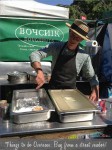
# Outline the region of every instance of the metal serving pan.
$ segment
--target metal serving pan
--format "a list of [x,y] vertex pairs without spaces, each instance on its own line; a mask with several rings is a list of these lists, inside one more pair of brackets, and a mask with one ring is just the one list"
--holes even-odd
[[94,112],[98,111],[97,107],[89,101],[89,99],[79,91],[76,89],[64,89],[62,90],[49,90],[49,94],[56,108],[56,110],[59,115],[60,121],[63,122],[73,122],[84,121],[88,121],[93,119]]
[[22,72],[14,71],[15,72],[11,72],[7,74],[8,76],[8,81],[11,83],[23,83],[27,81],[28,79],[28,74],[26,72]]
[[15,90],[13,91],[12,104],[11,108],[11,112],[10,114],[13,122],[16,123],[24,123],[40,121],[44,121],[49,119],[51,115],[51,111],[53,111],[55,110],[49,97],[46,91],[43,88],[38,90],[33,89]]

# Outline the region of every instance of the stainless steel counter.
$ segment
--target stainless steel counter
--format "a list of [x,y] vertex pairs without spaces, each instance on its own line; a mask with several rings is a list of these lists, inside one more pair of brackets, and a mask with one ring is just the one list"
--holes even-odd
[[61,123],[59,122],[55,113],[56,112],[52,112],[54,113],[52,117],[57,119],[55,120],[57,121],[52,121],[52,119],[48,121],[39,122],[23,124],[15,124],[10,121],[12,120],[3,122],[5,121],[0,120],[0,135],[1,137],[14,136],[25,135],[38,134],[58,132],[67,131],[82,130],[86,129],[105,128],[109,125],[112,125],[112,113],[110,113],[110,112],[104,115],[95,114],[94,119],[91,121],[84,122],[70,123]]
[[[93,129],[102,129],[107,128],[107,127],[112,125],[112,108],[110,106],[110,102],[107,102],[108,108],[107,113],[105,114],[95,114],[94,119],[91,121],[82,122],[72,123],[60,123],[56,113],[54,112],[52,113],[51,118],[49,121],[37,122],[33,123],[21,124],[14,124],[11,119],[8,121],[3,122],[0,117],[0,137],[16,136],[23,135],[40,134],[52,133],[68,131],[86,130]],[[1,80],[0,83],[1,87],[3,85],[12,85],[6,80]],[[27,82],[26,85],[30,83],[28,82]]]

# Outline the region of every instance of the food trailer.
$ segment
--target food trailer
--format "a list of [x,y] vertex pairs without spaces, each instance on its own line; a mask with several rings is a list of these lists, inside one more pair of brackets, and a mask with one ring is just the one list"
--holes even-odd
[[[77,86],[78,90],[68,90],[56,91],[48,90],[48,86],[49,80],[51,74],[51,70],[52,56],[42,61],[42,68],[45,74],[46,78],[46,82],[41,89],[37,91],[35,90],[36,84],[35,86],[34,80],[35,74],[33,69],[31,68],[29,60],[29,56],[32,51],[37,50],[45,46],[51,42],[63,41],[67,40],[68,33],[68,29],[65,25],[66,22],[71,22],[73,21],[68,19],[68,9],[61,9],[53,6],[52,10],[56,9],[55,14],[46,7],[47,12],[40,12],[40,6],[36,9],[36,4],[32,5],[34,6],[35,10],[31,15],[32,9],[25,10],[25,8],[20,9],[22,5],[20,1],[17,6],[12,2],[13,6],[10,5],[10,3],[1,2],[2,9],[0,19],[0,33],[1,31],[0,40],[0,93],[1,105],[6,105],[5,109],[0,109],[1,114],[0,125],[0,138],[10,138],[10,137],[19,139],[22,138],[27,138],[29,137],[39,139],[68,139],[109,138],[111,137],[111,133],[112,117],[111,103],[112,101],[111,96],[104,99],[101,96],[101,102],[103,99],[104,105],[102,109],[102,105],[98,105],[97,107],[92,104],[88,103],[88,98],[84,95],[89,95],[90,92],[89,83],[81,78],[77,80]],[[83,104],[86,111],[80,107],[76,107],[79,109],[74,111],[74,99],[75,95],[79,101],[83,100]],[[64,108],[60,100],[61,98],[65,103]],[[21,110],[24,106],[29,110]],[[27,16],[23,16],[24,12],[26,12]],[[68,108],[68,103],[69,101],[71,104]],[[34,107],[32,108],[28,108],[29,105]],[[84,42],[79,46],[83,46]],[[107,109],[103,112],[103,108]],[[19,10],[15,13],[14,15],[15,10]],[[48,13],[46,18],[45,13]],[[13,10],[13,15],[11,14]],[[18,15],[21,13],[23,15]],[[9,16],[6,14],[10,14]],[[37,13],[38,8],[39,10]]]

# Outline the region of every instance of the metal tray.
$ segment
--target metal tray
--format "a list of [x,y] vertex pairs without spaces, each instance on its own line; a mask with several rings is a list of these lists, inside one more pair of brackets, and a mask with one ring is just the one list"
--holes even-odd
[[98,111],[97,107],[93,104],[91,103],[89,99],[78,90],[76,89],[64,89],[62,90],[49,90],[49,94],[55,106],[61,122],[73,122],[84,121],[88,121],[93,119],[94,112]]
[[[51,111],[53,111],[55,110],[49,97],[46,91],[43,88],[38,90],[32,89],[15,90],[14,89],[13,93],[11,109],[11,113],[10,114],[12,119],[14,123],[24,123],[40,121],[44,121],[49,119],[51,115]],[[37,106],[38,107],[39,105],[39,108],[42,107],[42,110],[34,111],[33,108]]]

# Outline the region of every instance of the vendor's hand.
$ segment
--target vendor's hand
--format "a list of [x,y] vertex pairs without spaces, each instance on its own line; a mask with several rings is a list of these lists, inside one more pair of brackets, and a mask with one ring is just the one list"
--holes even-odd
[[92,92],[90,96],[89,97],[90,100],[96,102],[97,102],[99,98],[98,97],[95,92]]
[[94,87],[96,88],[93,88],[90,96],[89,97],[89,98],[92,102],[97,103],[99,99],[99,87]]
[[40,69],[40,71],[38,71],[38,73],[35,80],[36,80],[37,87],[35,88],[38,89],[45,83],[45,78],[43,73]]

